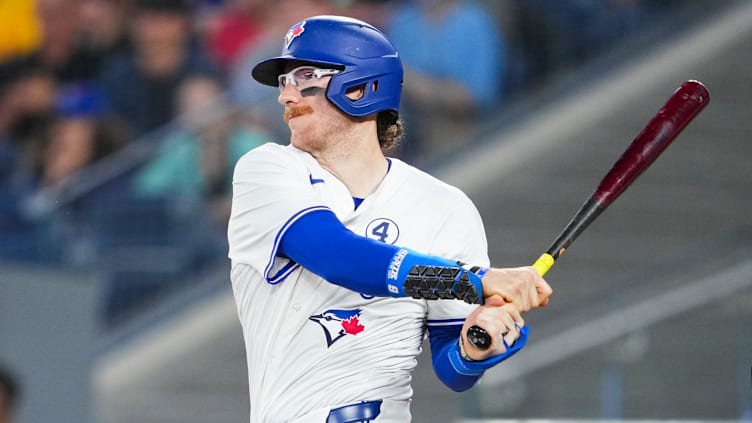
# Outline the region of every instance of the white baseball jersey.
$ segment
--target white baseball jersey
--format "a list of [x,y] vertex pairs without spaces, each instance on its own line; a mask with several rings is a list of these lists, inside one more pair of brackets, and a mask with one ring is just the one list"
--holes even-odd
[[[322,167],[309,154],[288,145],[266,144],[251,151],[241,158],[235,169],[232,211],[228,229],[229,253],[232,262],[231,279],[246,347],[252,423],[301,421],[324,422],[330,408],[366,400],[401,401],[407,405],[389,419],[380,417],[374,421],[410,422],[411,372],[415,366],[427,325],[460,324],[476,306],[453,300],[430,301],[401,298],[370,297],[330,283],[287,259],[275,256],[284,231],[298,218],[312,210],[331,209],[343,224],[356,234],[426,253],[488,267],[487,246],[484,229],[476,208],[462,192],[397,159],[391,159],[390,170],[376,191],[355,209],[353,199],[344,184]],[[321,239],[321,248],[326,248],[326,239]]]

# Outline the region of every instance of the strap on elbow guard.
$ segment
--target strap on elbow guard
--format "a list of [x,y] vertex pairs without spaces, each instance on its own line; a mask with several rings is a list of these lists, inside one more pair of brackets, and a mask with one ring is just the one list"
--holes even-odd
[[387,289],[394,296],[407,296],[417,299],[435,300],[444,299],[458,299],[471,304],[483,304],[484,300],[481,279],[487,268],[474,267],[469,269],[462,267],[462,263],[452,261],[438,257],[425,255],[403,248],[402,248],[392,257],[387,274]]
[[414,265],[409,271],[403,286],[404,292],[411,298],[432,300],[443,299],[458,299],[471,304],[483,304],[482,287],[479,276],[461,267],[441,266]]

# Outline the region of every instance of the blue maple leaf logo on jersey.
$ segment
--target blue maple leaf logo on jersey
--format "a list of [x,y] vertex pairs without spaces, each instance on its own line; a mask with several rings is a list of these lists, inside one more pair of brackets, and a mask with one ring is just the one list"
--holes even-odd
[[335,342],[347,335],[356,335],[366,329],[360,322],[361,308],[348,310],[340,309],[333,309],[327,310],[320,314],[310,316],[309,319],[319,324],[323,328],[327,343],[328,348]]

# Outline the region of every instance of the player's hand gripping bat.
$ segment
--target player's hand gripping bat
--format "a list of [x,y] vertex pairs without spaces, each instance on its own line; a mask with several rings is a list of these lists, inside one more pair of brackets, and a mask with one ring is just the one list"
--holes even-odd
[[[689,79],[681,85],[631,143],[601,181],[595,190],[576,213],[546,252],[532,265],[541,276],[545,275],[555,262],[566,250],[569,246],[612,202],[622,194],[639,175],[649,167],[686,126],[709,102],[709,92],[701,82]],[[467,339],[476,349],[485,350],[491,346],[491,336],[484,330],[476,325],[467,330]]]

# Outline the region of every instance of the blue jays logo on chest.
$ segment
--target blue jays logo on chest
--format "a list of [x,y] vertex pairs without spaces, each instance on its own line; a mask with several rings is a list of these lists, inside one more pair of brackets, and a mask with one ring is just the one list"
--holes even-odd
[[323,330],[327,343],[327,348],[344,337],[349,335],[353,336],[357,335],[365,330],[365,326],[362,325],[360,321],[361,309],[333,309],[327,310],[320,314],[310,316],[309,320],[313,321],[319,324]]

